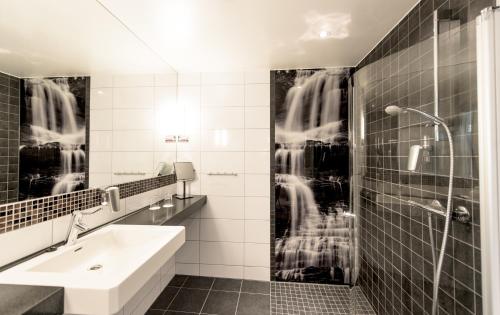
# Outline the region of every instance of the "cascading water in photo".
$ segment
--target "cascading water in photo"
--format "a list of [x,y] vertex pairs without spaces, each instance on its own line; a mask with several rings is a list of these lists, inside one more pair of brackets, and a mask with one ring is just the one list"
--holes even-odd
[[21,99],[21,135],[19,153],[20,157],[19,178],[19,200],[58,194],[84,189],[86,181],[85,161],[86,157],[86,129],[85,116],[88,82],[88,78],[83,77],[79,78],[40,78],[23,80]]
[[343,212],[349,210],[349,154],[348,131],[348,70],[338,69],[334,70],[300,70],[278,71],[274,72],[275,126],[275,253],[276,280],[287,281],[342,284],[349,283],[350,234],[349,219],[343,216]]

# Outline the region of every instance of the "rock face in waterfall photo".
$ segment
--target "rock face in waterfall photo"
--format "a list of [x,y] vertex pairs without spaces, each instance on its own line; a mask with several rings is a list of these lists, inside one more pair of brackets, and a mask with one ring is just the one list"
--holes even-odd
[[86,119],[87,103],[89,99],[89,85],[90,79],[86,77],[78,77],[76,78],[46,78],[26,79],[21,81],[20,138],[19,156],[20,160],[19,169],[19,200],[41,197],[85,189],[87,185],[86,159],[88,147],[86,133]]
[[350,243],[349,219],[343,216],[343,212],[349,210],[349,154],[348,131],[348,94],[349,74],[348,70],[337,69],[333,70],[300,70],[274,71],[272,83],[275,111],[275,161],[274,178],[275,200],[275,249],[274,254],[275,280],[286,281],[341,284],[349,283]]

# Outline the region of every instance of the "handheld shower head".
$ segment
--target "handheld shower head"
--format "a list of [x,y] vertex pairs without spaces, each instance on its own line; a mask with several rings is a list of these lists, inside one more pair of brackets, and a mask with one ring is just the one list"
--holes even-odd
[[394,105],[390,105],[386,107],[385,110],[386,113],[392,116],[398,115],[404,112],[404,110],[398,106]]
[[434,123],[437,124],[443,124],[444,120],[441,118],[437,116],[426,113],[420,110],[411,108],[405,107],[402,108],[396,105],[390,105],[385,107],[385,111],[388,115],[395,116],[404,113],[411,112],[419,114],[430,120]]

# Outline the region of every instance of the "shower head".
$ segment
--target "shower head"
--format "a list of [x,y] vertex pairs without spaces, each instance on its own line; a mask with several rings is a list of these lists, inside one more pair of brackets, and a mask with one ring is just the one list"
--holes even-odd
[[398,115],[404,112],[404,110],[398,106],[394,105],[390,105],[386,107],[385,110],[386,113],[392,116]]
[[425,117],[430,120],[434,123],[437,124],[443,124],[444,120],[441,118],[437,116],[432,115],[416,109],[405,107],[400,107],[396,105],[390,105],[385,107],[385,112],[391,116],[395,116],[403,113],[412,112],[417,113]]

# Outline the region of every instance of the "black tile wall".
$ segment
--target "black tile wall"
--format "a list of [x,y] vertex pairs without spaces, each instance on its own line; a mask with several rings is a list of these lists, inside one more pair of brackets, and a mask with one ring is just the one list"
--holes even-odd
[[[88,189],[59,195],[0,205],[0,234],[32,225],[66,215],[78,210],[83,210],[94,207],[99,206],[101,202],[101,197],[99,189]],[[120,188],[120,198],[125,198],[172,184],[176,183],[175,175],[165,175],[116,185]]]
[[[395,117],[386,115],[383,108],[392,104],[411,107],[430,113],[434,111],[433,50],[433,11],[438,10],[440,20],[439,51],[439,114],[450,125],[455,149],[455,172],[453,190],[453,206],[464,205],[472,212],[472,222],[468,224],[452,222],[446,251],[439,295],[439,314],[482,314],[479,218],[476,76],[475,49],[475,18],[482,8],[494,5],[494,0],[423,0],[361,61],[354,76],[358,96],[355,105],[358,111],[364,112],[364,137],[360,144],[361,162],[359,168],[362,175],[358,189],[360,196],[360,265],[359,285],[378,314],[430,314],[432,302],[432,260],[426,215],[419,209],[409,208],[402,200],[410,199],[423,202],[438,198],[445,206],[448,182],[449,154],[448,144],[442,128],[437,135],[426,120],[415,114],[408,114]],[[422,144],[424,140],[431,144],[431,150],[425,153],[415,174],[405,171],[409,147],[415,144]],[[440,245],[444,220],[440,217],[434,219],[434,237]]]
[[0,204],[10,202],[17,201],[18,195],[18,170],[19,160],[18,156],[19,140],[19,113],[20,103],[19,96],[20,80],[12,76],[6,74],[0,73]]

